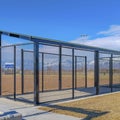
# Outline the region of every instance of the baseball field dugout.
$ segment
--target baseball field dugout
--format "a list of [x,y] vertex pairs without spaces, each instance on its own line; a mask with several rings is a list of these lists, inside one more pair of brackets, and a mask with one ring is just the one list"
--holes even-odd
[[[33,94],[31,98],[33,103],[36,104],[37,104],[41,103],[41,99],[42,99],[40,95],[41,94],[39,89],[39,76],[40,78],[39,71],[40,67],[39,66],[39,54],[40,46],[43,45],[47,45],[51,46],[58,47],[58,59],[59,64],[58,69],[59,83],[62,83],[61,79],[62,75],[62,49],[65,48],[70,49],[71,51],[71,63],[70,61],[71,67],[71,80],[72,84],[71,93],[71,98],[74,99],[75,97],[74,92],[75,94],[75,52],[76,50],[83,51],[81,50],[88,51],[94,53],[94,75],[94,82],[95,94],[99,94],[100,93],[99,76],[99,58],[100,53],[108,54],[111,56],[110,59],[110,72],[112,73],[113,69],[113,62],[112,60],[114,55],[120,55],[120,51],[107,49],[95,47],[84,45],[79,44],[71,43],[55,40],[44,38],[33,36],[22,34],[15,33],[11,32],[4,31],[0,31],[0,57],[1,55],[0,63],[2,63],[2,48],[7,47],[13,47],[13,49],[11,53],[13,53],[12,61],[10,62],[14,63],[14,73],[12,77],[13,83],[13,87],[12,85],[13,91],[12,90],[13,96],[13,97],[16,101],[17,99],[16,97],[18,96],[17,91],[17,73],[16,75],[17,66],[19,63],[20,65],[19,60],[22,57],[18,58],[19,54],[17,56],[17,47],[18,45],[20,48],[20,50],[26,48],[26,47],[20,47],[20,46],[25,46],[29,44],[32,44],[32,47],[28,47],[29,48],[33,51],[33,56],[31,56],[33,59],[33,72],[30,74],[33,74],[32,79],[33,77],[32,83],[33,81]],[[1,36],[7,36],[11,38],[14,38],[14,40],[12,40],[12,45],[10,42],[10,45],[3,45],[3,37]],[[2,95],[2,88],[3,90],[2,81],[3,83],[2,76],[2,70],[3,72],[2,64],[0,64],[0,70],[1,68],[0,77],[0,95]],[[113,75],[114,74],[110,74],[110,83],[111,93],[113,90]],[[27,42],[22,42],[22,44],[20,40],[22,39]],[[21,70],[21,74],[23,74],[22,68],[20,68]],[[60,85],[59,88],[61,89],[62,84],[58,84]],[[22,80],[20,83],[22,84]],[[22,95],[22,91],[21,89],[21,93]],[[15,42],[18,41],[20,42]],[[22,52],[18,52],[20,53]],[[22,87],[21,88],[22,90]]]

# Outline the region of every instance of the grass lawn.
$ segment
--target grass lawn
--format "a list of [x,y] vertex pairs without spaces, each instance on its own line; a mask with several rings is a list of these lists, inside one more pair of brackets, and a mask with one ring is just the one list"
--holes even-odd
[[51,112],[63,114],[72,116],[80,118],[83,118],[83,120],[120,120],[120,93],[113,93],[115,94],[111,94],[100,96],[95,97],[81,100],[70,102],[60,104],[44,107],[40,107],[40,109]]

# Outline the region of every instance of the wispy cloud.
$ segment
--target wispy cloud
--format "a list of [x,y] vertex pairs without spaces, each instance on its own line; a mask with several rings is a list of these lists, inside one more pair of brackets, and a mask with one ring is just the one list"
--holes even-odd
[[118,50],[120,50],[120,25],[112,25],[109,27],[110,28],[104,31],[101,31],[97,33],[98,37],[94,39],[90,39],[82,40],[81,37],[77,38],[76,40],[72,40],[71,42],[76,43],[87,45],[99,47],[111,49]]
[[109,29],[104,31],[99,32],[98,35],[100,34],[110,36],[120,36],[120,25],[111,25]]

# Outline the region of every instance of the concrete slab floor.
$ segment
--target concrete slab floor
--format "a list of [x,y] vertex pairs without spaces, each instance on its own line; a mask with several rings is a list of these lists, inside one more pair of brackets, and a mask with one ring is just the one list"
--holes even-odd
[[22,120],[51,120],[49,119],[54,120],[64,120],[62,119],[67,120],[80,120],[80,118],[77,118],[69,116],[58,114],[44,111],[37,109],[41,106],[36,106],[26,103],[15,101],[5,98],[1,97],[0,100],[0,111],[3,112],[14,111],[18,112],[22,114],[23,118]]

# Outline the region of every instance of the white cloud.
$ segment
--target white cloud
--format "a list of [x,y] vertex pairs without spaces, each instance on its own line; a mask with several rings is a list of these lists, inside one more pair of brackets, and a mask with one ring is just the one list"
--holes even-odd
[[99,32],[98,34],[106,35],[113,36],[113,35],[116,36],[120,36],[120,25],[111,25],[109,29],[108,30]]
[[[81,40],[81,37],[75,40],[73,40],[70,42],[77,43],[87,45],[99,47],[105,48],[109,49],[120,50],[120,25],[111,25],[109,29],[105,31],[101,31],[96,34],[98,34],[98,37],[96,39],[93,39],[89,40],[91,39]],[[100,34],[101,35],[103,36],[101,37],[99,37]]]

